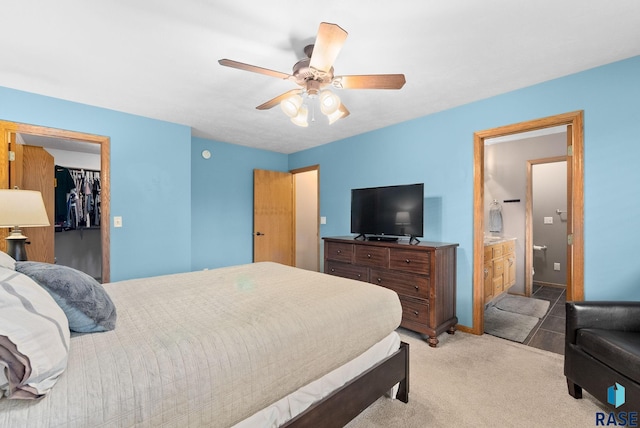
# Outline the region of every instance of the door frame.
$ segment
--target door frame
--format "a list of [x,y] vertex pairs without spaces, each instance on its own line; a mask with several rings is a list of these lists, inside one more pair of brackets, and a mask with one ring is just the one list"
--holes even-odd
[[101,181],[101,222],[100,226],[101,234],[102,270],[102,283],[110,282],[110,137],[41,126],[0,120],[0,168],[0,188],[9,188],[9,148],[10,134],[16,133],[78,141],[100,145],[101,167],[100,175]]
[[571,255],[572,264],[571,268],[567,273],[568,278],[567,287],[567,301],[584,300],[584,170],[583,111],[576,111],[480,131],[474,133],[474,172],[473,255],[473,325],[469,332],[480,335],[484,333],[484,277],[483,273],[484,261],[484,143],[485,139],[494,138],[557,126],[567,125],[572,148],[567,158],[567,167],[571,175],[571,195],[570,208],[572,217],[571,228],[567,233],[573,235],[573,244],[568,246],[568,251]]

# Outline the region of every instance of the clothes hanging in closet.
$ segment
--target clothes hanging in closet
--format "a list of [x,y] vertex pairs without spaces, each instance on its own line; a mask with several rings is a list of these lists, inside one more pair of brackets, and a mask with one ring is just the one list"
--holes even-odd
[[55,168],[55,224],[61,224],[65,222],[67,218],[67,199],[70,192],[75,187],[75,183],[68,168],[63,167],[56,165]]
[[[100,226],[100,172],[88,170],[59,167],[57,165],[56,170],[56,224],[60,226],[64,229],[75,229],[81,227]],[[59,173],[60,179],[57,178]],[[71,180],[69,183],[69,176]]]

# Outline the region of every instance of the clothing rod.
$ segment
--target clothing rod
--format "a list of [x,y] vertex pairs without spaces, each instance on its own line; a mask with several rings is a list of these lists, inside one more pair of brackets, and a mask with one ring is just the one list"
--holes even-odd
[[96,170],[84,168],[70,167],[65,166],[61,165],[55,165],[62,168],[65,168],[69,170],[80,171],[90,172],[99,173],[102,171],[100,170]]
[[567,211],[565,210],[556,209],[556,213],[559,214],[567,213]]

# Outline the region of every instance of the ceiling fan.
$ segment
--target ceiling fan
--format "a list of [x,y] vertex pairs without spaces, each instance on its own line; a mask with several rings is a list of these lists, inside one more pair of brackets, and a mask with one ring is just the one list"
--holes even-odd
[[292,74],[285,73],[243,63],[228,59],[220,59],[219,64],[230,67],[262,74],[282,79],[290,80],[297,84],[299,88],[288,91],[256,107],[260,110],[270,109],[279,103],[285,113],[291,118],[292,122],[300,126],[308,126],[308,108],[304,102],[303,95],[310,99],[319,98],[321,111],[328,117],[330,124],[350,114],[337,95],[325,88],[329,86],[340,89],[401,89],[406,82],[404,74],[347,75],[335,76],[333,64],[345,41],[348,33],[338,25],[330,23],[322,22],[319,27],[315,43],[304,48],[304,52],[307,57],[299,61],[294,65]]

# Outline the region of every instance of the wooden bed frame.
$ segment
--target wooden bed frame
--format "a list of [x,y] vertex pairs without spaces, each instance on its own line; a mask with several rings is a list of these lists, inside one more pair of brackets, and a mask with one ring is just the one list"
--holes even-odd
[[313,427],[342,427],[354,418],[399,382],[400,386],[396,397],[404,403],[408,403],[409,385],[409,344],[401,341],[400,348],[396,352],[369,369],[283,425],[288,428]]

